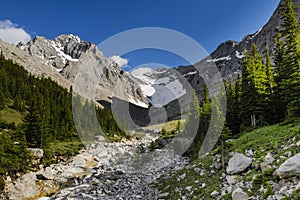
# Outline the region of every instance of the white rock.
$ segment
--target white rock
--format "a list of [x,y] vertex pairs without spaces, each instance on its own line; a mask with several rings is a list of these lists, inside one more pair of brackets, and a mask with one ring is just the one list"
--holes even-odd
[[162,193],[158,195],[158,198],[162,198],[170,196],[169,195],[169,193],[165,192],[166,193]]
[[288,157],[288,158],[292,157],[292,152],[288,151],[284,154],[284,155]]
[[241,188],[237,188],[232,194],[232,200],[248,200],[249,197],[247,193],[244,192]]
[[288,187],[287,186],[283,186],[280,190],[279,193],[281,194],[285,194],[288,189]]
[[264,162],[260,163],[260,168],[263,172],[267,169],[271,168],[271,166],[270,166],[275,160],[272,155],[273,154],[269,153],[264,157]]
[[282,180],[282,178],[286,178],[300,175],[300,153],[298,153],[298,154],[288,159],[275,171],[274,175],[276,175],[280,177]]
[[214,190],[210,195],[212,197],[217,197],[220,193],[218,191]]
[[96,138],[94,139],[101,142],[102,140],[102,142],[105,141],[105,137],[101,136],[103,135],[100,135],[93,137]]
[[194,168],[194,172],[196,173],[200,173],[201,171],[201,169],[199,168]]
[[186,173],[182,174],[179,178],[182,180],[186,178]]
[[185,190],[190,191],[192,190],[192,186],[187,186],[185,189]]
[[9,194],[10,199],[28,199],[39,195],[40,193],[40,188],[37,186],[36,181],[36,174],[32,172],[31,173],[25,174],[14,183],[12,183],[8,184],[8,185],[5,192],[8,194]]
[[42,197],[37,200],[51,200],[51,198],[49,197]]
[[226,176],[226,179],[229,185],[233,185],[236,184],[237,180],[237,176]]
[[252,163],[252,159],[245,156],[241,154],[237,153],[229,160],[228,166],[226,170],[228,174],[236,174],[245,171]]
[[41,170],[37,172],[37,177],[40,179],[45,179],[50,180],[54,179],[54,178],[58,172],[53,169],[51,168],[53,167],[48,167],[46,168]]

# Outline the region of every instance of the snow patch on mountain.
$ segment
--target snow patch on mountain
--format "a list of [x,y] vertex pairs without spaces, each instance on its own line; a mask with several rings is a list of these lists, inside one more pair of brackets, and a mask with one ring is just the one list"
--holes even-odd
[[67,61],[71,61],[76,62],[80,59],[75,59],[71,57],[71,56],[64,53],[64,47],[59,43],[52,41],[51,41],[50,45],[55,49],[58,55],[62,58],[63,62],[63,64],[66,64]]
[[139,85],[145,97],[146,96],[151,96],[155,93],[155,89],[152,85],[155,83],[156,79],[154,73],[155,73],[153,69],[149,68],[140,68],[133,70],[131,73],[133,76],[139,80]]
[[129,102],[141,107],[146,108],[150,107],[146,104],[146,103],[141,101],[137,99],[132,97],[133,96],[128,95],[128,100]]
[[197,71],[193,71],[191,72],[190,72],[186,74],[184,74],[185,77],[189,76],[194,75],[198,72]]
[[152,86],[154,87],[156,92],[151,96],[151,104],[157,107],[161,107],[179,98],[185,94],[186,92],[179,80],[175,80],[167,82],[164,82],[168,79],[161,79],[157,81],[159,81],[159,84],[156,83]]
[[225,57],[222,57],[210,60],[207,60],[207,62],[216,62],[226,60],[228,61],[231,60],[231,56],[229,55]]
[[236,52],[235,56],[240,59],[241,59],[245,56],[243,52],[235,51]]
[[128,59],[126,59],[116,55],[109,57],[116,62],[119,66],[119,67],[124,68],[128,67]]
[[[157,107],[161,107],[177,99],[187,93],[182,84],[178,79],[178,75],[175,75],[171,73],[167,73],[166,70],[154,70],[150,68],[137,68],[130,73],[139,80],[139,84],[144,95],[153,106]],[[187,75],[195,74],[197,72],[192,72]],[[165,76],[166,72],[168,75],[167,77]],[[164,77],[159,75],[164,74]]]

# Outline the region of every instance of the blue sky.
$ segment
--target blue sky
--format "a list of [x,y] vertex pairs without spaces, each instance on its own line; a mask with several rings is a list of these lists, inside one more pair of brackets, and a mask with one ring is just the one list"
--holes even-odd
[[[72,33],[78,35],[84,40],[93,42],[97,44],[111,36],[123,31],[134,28],[145,27],[162,27],[176,30],[189,36],[201,44],[208,52],[212,52],[220,43],[230,39],[239,41],[247,34],[253,33],[262,27],[268,20],[274,11],[280,0],[204,0],[138,0],[126,0],[121,1],[111,0],[60,1],[56,0],[48,1],[16,1],[12,0],[1,2],[0,20],[10,20],[16,28],[23,29],[33,37],[36,35],[41,35],[49,38],[53,38],[63,33]],[[129,65],[134,66],[147,63],[160,63],[171,66],[177,66],[183,64],[187,64],[186,61],[170,53],[148,49],[148,50],[132,52],[122,56],[129,59]]]

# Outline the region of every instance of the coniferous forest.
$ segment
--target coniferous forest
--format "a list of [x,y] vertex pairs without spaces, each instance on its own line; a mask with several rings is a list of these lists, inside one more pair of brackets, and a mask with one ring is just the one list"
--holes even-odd
[[[83,133],[93,139],[95,135],[102,134],[89,129],[91,112],[95,110],[99,122],[103,131],[107,137],[125,136],[125,134],[117,125],[112,116],[108,111],[95,106],[93,102],[83,101],[78,95],[73,95],[72,88],[68,89],[63,88],[49,78],[43,78],[36,77],[30,74],[23,68],[14,63],[10,60],[6,60],[1,54],[0,61],[0,73],[1,77],[0,84],[0,160],[0,175],[9,174],[15,175],[18,172],[23,172],[27,170],[30,163],[30,155],[27,148],[43,148],[46,154],[43,159],[45,163],[55,162],[54,158],[60,155],[72,155],[77,152],[82,146],[79,136],[75,128],[72,110],[72,95],[76,103],[81,105],[79,123],[81,123],[80,127],[84,127]],[[63,150],[59,151],[58,148],[61,144]]]

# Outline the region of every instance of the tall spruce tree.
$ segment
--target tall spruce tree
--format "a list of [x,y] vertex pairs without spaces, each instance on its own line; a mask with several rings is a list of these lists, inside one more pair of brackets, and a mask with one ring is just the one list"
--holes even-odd
[[283,51],[275,54],[280,57],[277,60],[277,66],[279,73],[279,82],[280,94],[283,99],[284,103],[287,105],[286,112],[288,118],[300,118],[300,27],[299,22],[297,18],[298,13],[296,13],[295,8],[291,0],[285,0],[285,2],[281,12],[283,24],[282,25],[282,29],[279,31],[282,41],[277,44],[280,47],[276,49]]
[[272,122],[269,116],[270,106],[270,101],[272,92],[272,88],[274,84],[273,78],[274,74],[268,57],[265,63],[263,56],[258,52],[257,46],[253,45],[253,49],[251,53],[247,52],[243,60],[242,76],[241,95],[241,115],[243,122],[243,128],[259,126],[263,126]]
[[255,89],[254,75],[253,70],[252,58],[248,51],[245,52],[245,56],[243,59],[242,73],[241,92],[241,115],[242,121],[243,121],[240,128],[245,129],[250,126],[256,126],[256,114],[255,110],[257,102],[257,93]]
[[35,105],[37,105],[36,100],[30,103],[28,110],[28,114],[25,116],[24,121],[24,127],[26,139],[29,147],[36,148],[41,148],[42,144],[42,123],[43,121],[39,113],[39,108]]
[[275,41],[276,45],[274,53],[274,62],[275,66],[274,71],[275,76],[274,78],[276,83],[274,89],[273,87],[274,92],[272,96],[273,108],[274,112],[273,119],[274,123],[277,123],[282,121],[285,119],[287,110],[287,105],[284,94],[285,90],[282,83],[287,77],[285,77],[285,74],[280,70],[283,70],[283,66],[284,44],[282,40],[282,35],[278,27],[276,30],[276,36]]
[[295,12],[295,7],[291,0],[285,0],[283,5],[281,8],[281,14],[283,23],[281,29],[277,28],[277,33],[275,53],[275,59],[276,79],[278,86],[276,89],[278,99],[277,103],[279,112],[277,114],[278,118],[282,121],[285,117],[291,119],[300,117],[300,50],[300,27],[299,22],[297,18],[298,13]]

